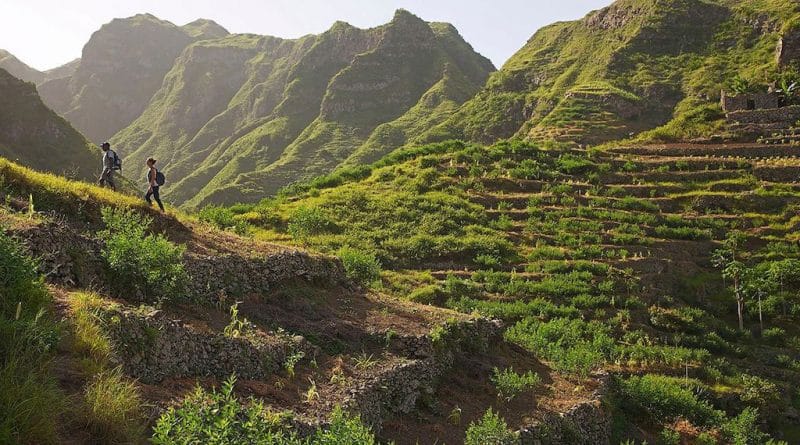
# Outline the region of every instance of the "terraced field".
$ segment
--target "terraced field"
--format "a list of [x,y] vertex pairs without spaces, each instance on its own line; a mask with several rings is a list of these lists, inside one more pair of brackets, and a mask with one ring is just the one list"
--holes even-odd
[[[331,252],[355,247],[383,264],[383,273],[373,286],[397,297],[503,320],[507,342],[526,349],[579,388],[597,379],[592,374],[602,369],[613,374],[614,437],[656,441],[658,435],[679,434],[692,440],[736,438],[735,423],[763,422],[769,432],[792,443],[798,439],[797,412],[800,395],[790,383],[800,378],[800,339],[796,321],[800,308],[797,292],[800,252],[797,230],[800,193],[800,150],[792,145],[678,145],[584,149],[563,145],[537,147],[522,143],[504,143],[486,148],[450,143],[403,151],[371,167],[344,171],[295,188],[277,200],[228,209],[228,216],[258,237],[298,242]],[[421,412],[431,423],[446,424],[451,405]],[[686,389],[692,403],[678,408],[658,404]],[[742,329],[738,328],[737,299],[742,302]],[[652,394],[658,386],[672,395],[661,397]],[[491,405],[504,415],[502,402]]]

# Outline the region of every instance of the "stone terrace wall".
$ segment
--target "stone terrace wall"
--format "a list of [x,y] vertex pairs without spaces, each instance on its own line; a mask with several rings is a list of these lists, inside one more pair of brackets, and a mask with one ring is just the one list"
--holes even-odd
[[577,445],[609,445],[611,437],[611,417],[603,408],[602,400],[607,391],[609,375],[605,374],[600,377],[601,385],[593,395],[592,400],[580,403],[574,406],[565,413],[549,413],[544,419],[529,427],[524,428],[519,431],[521,445],[560,445],[564,444]]
[[[336,258],[313,255],[299,250],[285,250],[254,258],[228,254],[219,256],[199,255],[188,251],[183,258],[190,278],[187,290],[188,296],[196,300],[216,303],[222,295],[236,297],[256,292],[267,292],[291,280],[302,280],[328,285],[351,286],[340,261]],[[105,265],[101,257],[102,242],[96,238],[84,235],[65,224],[53,221],[13,231],[12,235],[20,239],[32,255],[40,259],[40,271],[50,283],[75,287],[103,289],[108,287],[106,282]],[[121,297],[135,299],[134,295]]]
[[178,320],[172,320],[159,311],[144,313],[140,310],[113,310],[101,311],[101,317],[114,346],[114,361],[121,365],[126,373],[145,383],[157,383],[167,377],[194,377],[211,376],[223,379],[234,373],[243,379],[262,379],[279,370],[288,355],[296,351],[302,351],[311,354],[313,348],[301,337],[273,337],[255,334],[243,337],[233,338],[210,332],[199,332],[184,325]]
[[351,390],[343,405],[346,409],[360,414],[363,421],[375,431],[379,432],[383,421],[395,414],[412,412],[421,396],[433,394],[440,378],[451,368],[457,354],[476,349],[484,350],[502,335],[502,326],[499,322],[483,319],[447,324],[437,335],[435,340],[426,336],[427,341],[408,343],[405,353],[415,357],[428,357],[421,359],[412,359],[398,366],[392,368]]
[[301,251],[289,250],[258,258],[248,258],[232,255],[209,256],[205,255],[188,255],[186,263],[190,276],[189,293],[215,302],[221,296],[243,296],[251,293],[266,292],[272,290],[281,283],[298,279],[314,282],[323,282],[328,285],[350,285],[341,262],[335,258],[313,256]]
[[745,124],[768,124],[775,123],[786,124],[787,128],[794,125],[797,120],[800,119],[800,106],[795,105],[779,108],[752,110],[734,111],[727,114],[728,122],[733,123],[733,122]]

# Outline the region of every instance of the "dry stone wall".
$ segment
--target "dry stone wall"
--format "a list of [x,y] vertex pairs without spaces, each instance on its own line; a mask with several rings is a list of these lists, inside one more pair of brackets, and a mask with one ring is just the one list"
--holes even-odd
[[411,359],[380,374],[352,389],[342,405],[347,409],[359,414],[364,422],[376,432],[380,431],[381,423],[392,415],[413,412],[420,398],[434,393],[439,379],[453,365],[456,355],[477,349],[486,350],[490,344],[502,335],[502,326],[499,322],[485,319],[477,319],[468,321],[448,324],[422,341],[408,342],[405,353],[411,356],[428,358]]
[[179,320],[172,320],[161,311],[125,310],[112,309],[101,312],[100,317],[114,346],[114,361],[121,365],[126,373],[145,383],[157,383],[168,377],[194,377],[211,376],[223,379],[235,374],[244,379],[262,379],[277,371],[291,354],[301,351],[306,354],[313,354],[313,348],[302,337],[272,336],[257,332],[234,338],[212,332],[202,332],[187,326]]
[[[298,250],[287,249],[254,258],[231,254],[225,254],[217,256],[203,255],[187,252],[184,257],[184,263],[190,276],[186,291],[189,298],[195,301],[215,303],[228,296],[237,297],[253,293],[267,292],[294,280],[310,281],[328,286],[351,286],[341,263],[337,258],[314,255]],[[52,221],[12,231],[14,236],[21,240],[31,254],[40,260],[39,270],[48,281],[56,284],[74,287],[102,289],[107,289],[107,276],[104,262],[101,256],[102,242],[94,237],[87,236],[60,222]],[[135,299],[133,295],[120,295],[124,298]]]
[[600,376],[601,385],[593,395],[592,400],[577,404],[564,413],[548,413],[545,418],[531,426],[521,429],[519,433],[521,445],[609,445],[611,437],[611,418],[608,412],[604,409],[602,400],[606,393],[608,386],[608,374]]

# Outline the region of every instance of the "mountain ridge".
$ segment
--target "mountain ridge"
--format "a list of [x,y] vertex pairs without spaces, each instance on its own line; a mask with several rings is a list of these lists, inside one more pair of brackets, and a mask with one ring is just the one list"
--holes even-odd
[[[463,71],[464,75],[453,75],[465,86],[441,91],[446,96],[456,90],[476,91],[493,67],[489,61],[475,53],[451,25],[429,24],[405,10],[399,10],[388,24],[368,29],[360,29],[339,21],[326,32],[297,39],[236,35],[194,43],[185,50],[142,115],[112,139],[126,157],[134,162],[149,153],[169,163],[169,169],[177,180],[170,188],[168,199],[191,206],[214,202],[255,201],[298,179],[328,172],[344,162],[352,152],[368,141],[375,127],[402,116],[445,76],[445,71]],[[212,51],[225,62],[214,66],[228,74],[210,72],[208,88],[224,96],[201,102],[211,107],[191,122],[164,118],[168,116],[185,116],[184,110],[198,110],[194,95],[182,95],[183,86],[191,87],[193,73],[211,65]],[[461,93],[454,98],[459,103],[469,95]],[[381,149],[384,154],[395,147]]]

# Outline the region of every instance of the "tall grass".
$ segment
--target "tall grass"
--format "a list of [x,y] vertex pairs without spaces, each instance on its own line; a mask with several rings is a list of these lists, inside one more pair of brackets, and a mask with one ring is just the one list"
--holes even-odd
[[0,443],[56,443],[56,422],[63,408],[63,398],[49,372],[49,363],[59,336],[57,327],[50,318],[47,310],[51,298],[41,279],[37,275],[35,262],[25,254],[16,242],[0,231]]

